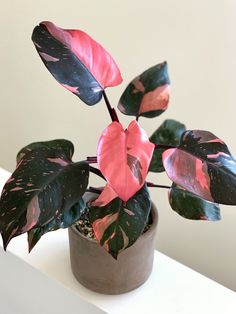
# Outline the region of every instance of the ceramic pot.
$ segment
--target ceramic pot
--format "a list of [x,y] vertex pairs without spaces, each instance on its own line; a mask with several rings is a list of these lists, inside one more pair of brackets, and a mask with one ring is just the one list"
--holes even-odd
[[148,278],[152,270],[154,254],[154,240],[157,227],[158,217],[156,207],[152,204],[151,212],[152,218],[152,226],[143,234],[139,238],[133,245],[119,254],[117,260],[110,256],[95,240],[89,239],[80,233],[75,226],[70,226],[69,231],[70,255],[72,272],[78,281],[87,288],[94,291],[105,294],[121,294],[132,290],[143,284]]

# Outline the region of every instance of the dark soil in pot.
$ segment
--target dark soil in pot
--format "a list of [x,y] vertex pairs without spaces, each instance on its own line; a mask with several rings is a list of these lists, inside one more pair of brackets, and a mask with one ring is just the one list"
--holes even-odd
[[[75,224],[75,226],[80,233],[89,239],[93,239],[96,240],[95,235],[93,231],[92,225],[89,220],[89,212],[87,208],[84,213],[80,216],[80,218]],[[147,232],[151,226],[153,221],[152,219],[152,215],[150,213],[148,221],[144,229],[143,233]]]
[[90,239],[79,232],[75,225],[69,228],[70,255],[71,259],[71,266],[73,274],[80,283],[91,290],[105,294],[121,294],[132,290],[140,286],[147,280],[151,273],[154,255],[154,243],[157,226],[158,218],[156,207],[152,203],[151,215],[152,223],[148,230],[146,230],[132,246],[120,253],[117,260],[116,260],[105,251],[94,239]]

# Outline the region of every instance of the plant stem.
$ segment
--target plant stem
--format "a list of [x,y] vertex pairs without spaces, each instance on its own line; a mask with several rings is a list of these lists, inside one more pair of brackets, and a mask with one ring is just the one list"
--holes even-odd
[[164,144],[155,144],[155,149],[165,149],[176,148],[176,146]]
[[162,188],[169,189],[172,187],[170,186],[164,185],[160,185],[149,182],[147,182],[147,186],[149,187],[153,187]]
[[91,172],[97,175],[105,180],[106,180],[104,176],[102,174],[100,170],[94,167],[90,166],[89,167],[90,172]]
[[86,160],[89,164],[93,163],[97,163],[97,157],[95,156],[91,157],[87,157],[87,160]]
[[102,191],[96,188],[90,186],[86,191],[86,192],[90,192],[98,194],[101,194]]
[[115,109],[111,107],[110,103],[106,94],[104,90],[103,92],[103,96],[108,110],[112,121],[120,122],[119,121],[119,120],[117,115]]

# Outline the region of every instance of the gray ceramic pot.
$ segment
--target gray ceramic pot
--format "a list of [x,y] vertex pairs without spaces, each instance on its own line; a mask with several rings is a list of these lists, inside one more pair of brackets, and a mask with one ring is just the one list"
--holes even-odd
[[153,203],[152,206],[151,213],[153,222],[148,231],[141,235],[137,241],[132,246],[120,253],[117,260],[113,258],[94,240],[89,239],[84,236],[73,226],[69,228],[70,255],[72,272],[78,281],[83,285],[91,290],[105,294],[121,294],[132,290],[143,284],[148,278],[152,270],[154,254],[154,240],[157,227],[158,217],[156,208]]

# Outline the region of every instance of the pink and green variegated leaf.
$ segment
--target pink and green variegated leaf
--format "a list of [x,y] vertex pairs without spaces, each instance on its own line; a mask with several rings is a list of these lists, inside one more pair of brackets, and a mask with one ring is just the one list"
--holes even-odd
[[102,207],[94,206],[90,206],[90,218],[96,238],[102,247],[117,260],[118,254],[133,244],[142,233],[147,222],[151,207],[151,203],[147,187],[144,185],[126,204],[119,198],[115,198],[107,205]]
[[137,192],[144,185],[154,148],[154,144],[150,143],[148,137],[145,132],[136,121],[132,121],[126,130],[124,130],[121,124],[117,122],[111,123],[103,132],[98,142],[97,155],[98,166],[103,175],[114,192],[125,202]]
[[178,146],[180,143],[181,136],[186,129],[185,125],[175,120],[170,119],[166,119],[160,126],[152,135],[149,140],[157,146],[155,150],[154,151],[151,163],[149,169],[149,171],[156,172],[161,172],[165,171],[162,161],[162,153],[163,153],[165,149],[163,148],[159,148],[158,145],[169,145]]
[[50,22],[43,22],[33,29],[32,39],[39,54],[46,67],[58,82],[64,87],[76,95],[88,105],[93,105],[99,102],[101,99],[103,91],[106,87],[116,86],[122,82],[122,78],[118,67],[111,56],[102,46],[81,30],[68,30],[60,28]]
[[167,62],[162,63],[152,67],[144,72],[133,80],[127,87],[123,93],[119,101],[118,107],[121,112],[127,115],[131,115],[137,117],[142,116],[150,118],[158,116],[166,110],[168,106],[169,101],[170,87],[170,82],[167,67]]
[[189,192],[173,184],[169,192],[169,201],[171,208],[184,218],[195,220],[200,220],[217,221],[221,219],[220,210],[219,205],[215,203],[210,202],[201,198],[196,195]]
[[42,236],[48,232],[57,230],[62,228],[63,229],[70,227],[73,224],[79,219],[85,208],[85,203],[83,199],[81,198],[77,203],[70,208],[65,209],[61,214],[47,224],[37,228],[31,229],[28,233],[28,242],[29,252],[30,252],[41,238]]
[[107,184],[102,191],[98,198],[92,202],[92,206],[100,206],[98,207],[104,206],[108,204],[114,199],[118,197],[118,195],[117,195],[109,184]]
[[[0,231],[2,236],[5,250],[11,238],[29,231],[34,228],[41,227],[46,225],[70,209],[75,203],[79,201],[87,188],[89,172],[89,168],[88,164],[84,162],[74,163],[71,160],[71,153],[73,150],[73,143],[63,140],[52,141],[50,148],[50,142],[34,144],[30,144],[27,152],[27,147],[21,150],[28,153],[22,154],[16,169],[5,185],[3,189],[0,201]],[[38,148],[33,149],[34,146]],[[60,141],[62,145],[59,145]]]
[[163,164],[170,179],[178,185],[190,192],[195,194],[211,202],[229,205],[236,205],[236,162],[229,151],[225,143],[210,132],[197,130],[187,131],[183,133],[179,147],[166,150],[163,154]]

